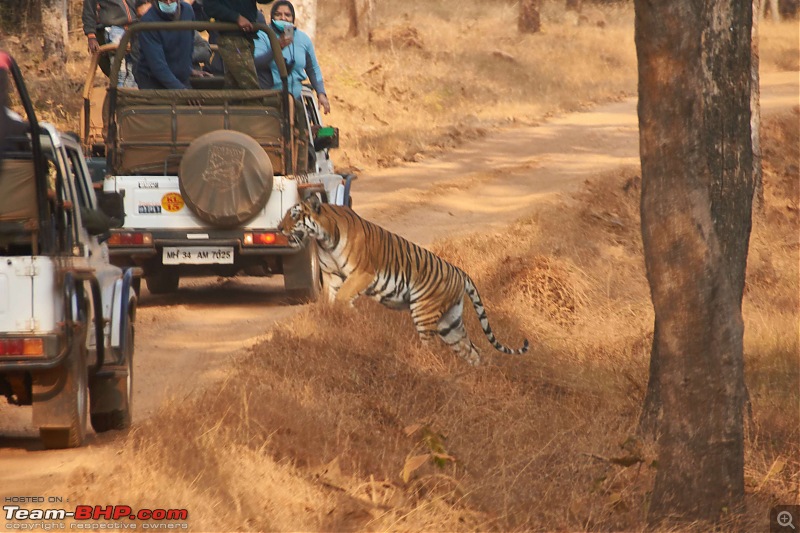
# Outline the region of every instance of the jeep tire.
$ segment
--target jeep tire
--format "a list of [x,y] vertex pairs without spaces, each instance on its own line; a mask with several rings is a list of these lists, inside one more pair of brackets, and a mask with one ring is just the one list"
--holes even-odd
[[306,303],[312,303],[318,300],[322,287],[322,276],[318,257],[317,244],[316,240],[311,240],[302,251],[282,258],[285,288],[290,297]]
[[87,354],[85,345],[80,339],[85,339],[85,335],[77,335],[73,342],[72,352],[67,357],[64,364],[47,372],[41,381],[53,386],[54,396],[47,401],[47,413],[58,412],[57,420],[54,424],[48,423],[52,418],[46,414],[38,419],[40,437],[46,449],[76,448],[82,445],[85,439],[87,426],[88,402]]
[[121,348],[123,357],[122,364],[126,371],[121,375],[110,377],[94,377],[90,382],[91,413],[90,417],[92,426],[97,433],[113,430],[121,430],[130,427],[132,418],[133,356],[134,352],[135,330],[133,323],[129,317],[125,333],[125,343]]

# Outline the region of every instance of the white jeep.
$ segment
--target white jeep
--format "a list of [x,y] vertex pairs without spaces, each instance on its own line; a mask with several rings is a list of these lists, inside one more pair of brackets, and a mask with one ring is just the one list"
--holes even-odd
[[[138,90],[106,84],[98,91],[94,84],[95,68],[91,68],[84,92],[85,106],[82,141],[103,173],[104,208],[109,215],[122,220],[122,227],[113,231],[109,243],[113,263],[121,266],[141,266],[150,293],[174,292],[183,276],[214,274],[223,276],[283,274],[285,288],[296,296],[313,302],[319,295],[321,278],[314,242],[292,243],[276,229],[287,209],[314,193],[324,202],[349,205],[352,176],[335,173],[328,151],[338,145],[338,130],[324,126],[315,95],[307,87],[298,101],[285,90],[223,90],[223,78],[193,78],[193,89],[171,90]],[[117,49],[111,64],[110,79],[115,80],[127,42],[137,33],[152,30],[232,30],[233,24],[190,22],[142,23],[131,26],[118,47],[109,44],[103,49]],[[278,42],[270,27],[255,25],[269,33],[275,46]],[[285,80],[283,56],[277,53],[278,66]]]
[[136,296],[132,288],[137,270],[124,270],[110,264],[108,249],[103,240],[108,221],[98,210],[90,175],[78,139],[60,133],[49,124],[38,123],[17,65],[12,61],[11,73],[28,123],[17,122],[21,134],[4,139],[4,157],[0,171],[0,393],[13,405],[32,405],[33,421],[46,448],[79,447],[84,441],[89,417],[96,432],[127,428],[131,423],[134,334]]

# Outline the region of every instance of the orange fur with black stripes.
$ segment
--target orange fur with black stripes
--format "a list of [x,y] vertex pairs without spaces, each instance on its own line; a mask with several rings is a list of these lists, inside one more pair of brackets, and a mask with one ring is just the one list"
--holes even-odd
[[287,212],[279,228],[284,234],[298,241],[308,237],[316,239],[323,278],[323,287],[329,299],[352,303],[360,294],[371,297],[392,309],[409,309],[417,331],[424,343],[429,342],[436,334],[460,356],[473,365],[480,364],[479,352],[468,337],[462,318],[464,295],[468,296],[477,314],[486,337],[497,350],[509,354],[520,354],[528,351],[528,341],[518,350],[509,349],[498,342],[492,332],[481,300],[474,283],[466,273],[427,250],[360,217],[351,208],[321,203],[315,196],[293,207]]

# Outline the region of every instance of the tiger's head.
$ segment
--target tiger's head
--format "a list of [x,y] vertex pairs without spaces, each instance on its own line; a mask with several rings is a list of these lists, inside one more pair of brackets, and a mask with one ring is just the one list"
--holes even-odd
[[317,196],[313,195],[310,198],[290,208],[286,213],[278,227],[278,229],[292,241],[297,244],[303,241],[307,236],[316,239],[324,239],[327,233],[319,222],[319,218],[322,210],[321,202]]

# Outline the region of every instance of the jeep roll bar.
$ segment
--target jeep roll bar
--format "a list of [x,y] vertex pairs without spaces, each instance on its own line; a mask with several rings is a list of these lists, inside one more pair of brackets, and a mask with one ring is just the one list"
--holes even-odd
[[30,132],[36,187],[36,196],[42,252],[47,255],[55,253],[55,239],[49,224],[42,223],[50,220],[50,213],[47,194],[48,188],[47,174],[41,144],[41,131],[31,99],[28,92],[21,72],[15,60],[9,56],[10,62],[10,71],[14,80],[17,91],[28,120]]
[[[242,31],[236,23],[218,22],[176,21],[174,22],[137,22],[130,25],[119,42],[112,62],[109,74],[109,114],[108,137],[113,139],[116,135],[117,122],[115,116],[117,97],[117,86],[116,82],[123,58],[128,52],[128,47],[132,38],[136,33],[144,31],[178,31],[183,30],[212,31]],[[284,115],[281,119],[284,139],[291,139],[291,126],[289,112],[289,101],[288,74],[278,38],[273,29],[268,25],[260,23],[253,23],[254,32],[261,30],[267,34],[280,77],[282,85],[282,104],[285,110]],[[284,159],[287,165],[292,161],[291,144],[287,141],[284,145]],[[106,155],[107,159],[107,168],[112,168],[112,151],[108,150]]]

